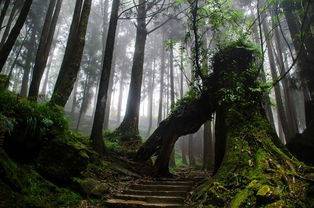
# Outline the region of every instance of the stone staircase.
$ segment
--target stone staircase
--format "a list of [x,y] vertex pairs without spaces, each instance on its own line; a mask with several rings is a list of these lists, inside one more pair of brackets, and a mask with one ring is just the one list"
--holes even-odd
[[192,189],[196,182],[204,178],[162,178],[155,180],[144,180],[140,181],[135,184],[131,185],[125,190],[121,193],[116,194],[110,199],[105,202],[107,207],[120,208],[139,208],[143,207],[150,208],[159,208],[163,207],[170,208],[177,208],[184,207],[184,201],[189,193]]

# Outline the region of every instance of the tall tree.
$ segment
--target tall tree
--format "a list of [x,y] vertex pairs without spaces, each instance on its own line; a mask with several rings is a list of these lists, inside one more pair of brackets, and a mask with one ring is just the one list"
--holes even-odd
[[212,123],[211,121],[207,121],[204,125],[204,133],[203,137],[204,142],[203,147],[203,169],[209,171],[213,171],[214,167],[214,155],[215,157],[214,150],[214,142],[212,130]]
[[155,59],[154,57],[153,64],[153,65],[151,70],[149,74],[148,93],[148,118],[149,120],[148,125],[148,129],[146,135],[148,137],[150,135],[152,127],[153,113],[153,103],[154,95],[153,97],[155,85],[155,68],[156,66]]
[[25,0],[25,1],[22,8],[18,18],[7,39],[3,46],[0,49],[0,72],[1,72],[10,53],[13,47],[14,43],[15,43],[26,20],[28,14],[30,10],[30,8],[32,4],[32,0]]
[[62,0],[51,0],[48,9],[45,19],[44,25],[42,31],[40,40],[36,56],[32,79],[30,86],[29,93],[29,98],[35,100],[37,100],[37,98],[39,91],[40,84],[47,62],[52,44],[56,26],[60,11],[61,10]]
[[32,25],[30,38],[26,45],[27,50],[26,54],[25,63],[23,66],[23,76],[21,89],[20,94],[21,97],[27,97],[28,91],[28,87],[29,83],[30,73],[33,61],[34,56],[34,52],[36,44],[34,44],[36,41],[36,37],[37,31],[34,27],[33,25]]
[[99,154],[104,155],[106,152],[105,146],[103,141],[103,137],[102,133],[106,106],[107,94],[109,86],[109,82],[112,64],[113,53],[114,51],[114,46],[116,35],[116,31],[118,20],[118,15],[120,0],[115,0],[112,4],[112,8],[109,25],[105,51],[104,58],[103,69],[102,69],[100,81],[96,107],[93,124],[91,135],[90,137],[93,143],[93,147]]
[[10,15],[8,19],[7,23],[5,27],[5,29],[2,36],[0,46],[2,46],[5,42],[7,39],[11,29],[11,26],[14,21],[15,16],[18,11],[18,10],[22,3],[22,0],[15,0],[13,4],[12,11],[11,9]]
[[158,118],[157,122],[158,124],[160,123],[162,119],[163,105],[163,98],[164,86],[164,82],[165,64],[165,51],[164,47],[165,41],[165,37],[164,33],[162,33],[161,48],[161,56],[160,73],[160,79],[159,96],[159,101]]
[[77,77],[78,72],[80,68],[80,64],[82,57],[85,43],[85,39],[89,17],[90,12],[91,8],[92,0],[83,0],[77,0],[76,3],[68,40],[65,53],[63,60],[53,93],[50,103],[62,106],[66,106],[65,105],[70,95]]
[[5,17],[10,4],[10,0],[5,0],[2,10],[0,16],[0,31],[2,28],[3,22]]
[[[141,92],[143,74],[144,56],[147,34],[146,15],[147,11],[146,4],[146,0],[139,0],[137,7],[137,25],[136,38],[131,76],[131,81],[128,96],[126,111],[124,118],[122,122],[116,131],[122,134],[127,135],[138,135],[139,109],[140,106]],[[135,143],[140,142],[138,141],[134,141]]]

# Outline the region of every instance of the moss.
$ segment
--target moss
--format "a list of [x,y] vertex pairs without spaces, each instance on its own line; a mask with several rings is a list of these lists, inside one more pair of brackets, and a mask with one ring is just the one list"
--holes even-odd
[[243,207],[243,203],[247,202],[247,198],[251,195],[250,191],[246,189],[243,190],[236,194],[236,195],[232,201],[231,200],[230,207],[233,208]]
[[266,206],[265,208],[284,208],[285,206],[285,202],[282,200],[278,200],[280,201],[277,201]]
[[266,185],[264,185],[258,190],[257,195],[260,196],[266,196],[271,194],[272,192],[270,186]]
[[82,179],[78,178],[74,178],[73,181],[73,183],[74,181],[79,192],[87,196],[88,197],[92,196],[100,198],[100,197],[104,196],[105,193],[109,192],[109,185],[92,178],[88,178]]
[[20,165],[13,161],[3,152],[0,155],[0,164],[1,170],[0,179],[0,196],[4,198],[0,202],[1,207],[48,207],[56,207],[74,205],[78,203],[82,199],[79,195],[67,189],[58,187],[53,184],[45,179],[36,172],[32,166]]

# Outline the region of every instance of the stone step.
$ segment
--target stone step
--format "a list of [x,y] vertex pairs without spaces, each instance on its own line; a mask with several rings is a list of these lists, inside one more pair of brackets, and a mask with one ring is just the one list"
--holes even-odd
[[155,184],[164,185],[180,185],[193,186],[195,182],[193,181],[181,181],[177,180],[179,181],[171,180],[165,180],[163,181],[157,180],[155,181],[141,181],[140,184],[151,185],[157,185]]
[[194,177],[192,178],[178,178],[180,179],[176,178],[159,178],[158,181],[181,181],[196,182],[204,179],[204,177]]
[[138,195],[120,194],[116,194],[114,197],[114,198],[119,199],[135,201],[143,201],[151,203],[183,203],[185,199],[186,198],[175,196],[177,197],[169,196],[146,196]]
[[158,191],[142,190],[138,190],[128,189],[123,192],[123,194],[137,195],[148,196],[165,196],[182,197],[186,197],[187,192],[185,191]]
[[142,190],[159,191],[189,191],[191,188],[191,186],[181,185],[151,185],[137,184],[133,184],[135,185],[131,185],[130,188],[136,190]]
[[114,199],[110,199],[105,202],[106,206],[114,208],[139,208],[143,207],[150,208],[160,208],[164,207],[169,208],[178,208],[183,207],[183,205],[178,203],[150,203],[141,201],[131,200]]

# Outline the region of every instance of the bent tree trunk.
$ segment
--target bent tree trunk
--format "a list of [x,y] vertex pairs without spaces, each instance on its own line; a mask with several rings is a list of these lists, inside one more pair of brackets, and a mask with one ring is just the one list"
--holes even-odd
[[[195,133],[206,121],[210,120],[211,116],[218,108],[218,104],[221,102],[217,96],[222,97],[221,99],[224,99],[225,93],[221,89],[231,84],[229,80],[225,77],[224,73],[228,72],[226,67],[222,69],[223,63],[214,65],[214,73],[203,80],[203,89],[200,91],[192,91],[184,98],[180,100],[168,118],[161,122],[159,126],[155,131],[140,149],[137,154],[136,159],[141,160],[146,160],[156,152],[159,150],[158,157],[155,163],[155,169],[156,175],[169,175],[169,170],[168,165],[171,152],[177,139],[181,136],[188,134]],[[249,50],[244,49],[243,43],[239,43],[239,48],[234,46],[226,49],[227,52],[233,52],[230,56],[224,63],[234,63],[229,71],[233,72],[241,70],[245,71],[248,69],[253,58],[253,53]],[[244,54],[241,56],[236,56],[236,54]]]
[[[200,95],[196,97],[188,96],[180,100],[175,108],[168,117],[160,123],[158,127],[138,151],[136,157],[137,160],[146,160],[148,159],[159,150],[159,155],[155,163],[156,174],[161,175],[165,175],[169,174],[168,166],[171,153],[175,143],[177,139],[181,136],[189,134],[194,133],[208,120],[210,119],[213,112],[215,108],[215,101],[210,99],[215,97],[214,92],[213,94],[214,85],[212,85],[205,92]],[[215,78],[211,77],[208,79],[211,80]]]
[[[178,135],[186,133],[185,127],[191,131],[190,126],[198,127],[204,117],[202,115],[197,119],[191,119],[182,125],[182,117],[186,119],[192,109],[195,109],[194,115],[211,114],[208,110],[212,111],[222,106],[226,109],[224,118],[226,135],[226,151],[221,165],[216,175],[201,185],[193,195],[193,207],[197,206],[212,207],[313,207],[313,190],[310,186],[313,181],[310,177],[314,170],[300,162],[291,155],[280,142],[275,132],[267,120],[264,111],[261,106],[263,92],[256,80],[256,70],[252,70],[254,61],[254,53],[249,45],[238,42],[220,51],[213,59],[213,66],[214,72],[212,76],[216,78],[211,85],[206,84],[207,89],[214,89],[210,93],[203,91],[209,98],[202,101],[198,98],[191,101],[179,104],[169,118],[162,122],[153,134],[139,151],[137,157],[143,159],[159,149],[159,155],[155,164],[155,170],[158,175],[168,173],[168,168],[164,164],[168,164],[168,156]],[[206,101],[209,103],[200,105],[195,110],[196,104]],[[213,95],[212,103],[208,100]],[[182,128],[175,126],[186,125]],[[179,114],[177,108],[181,109]],[[216,87],[209,87],[215,85]]]

